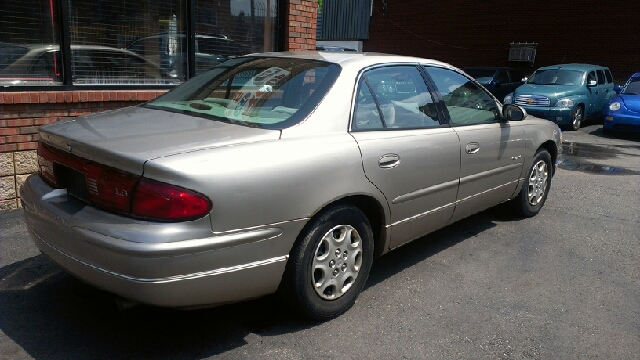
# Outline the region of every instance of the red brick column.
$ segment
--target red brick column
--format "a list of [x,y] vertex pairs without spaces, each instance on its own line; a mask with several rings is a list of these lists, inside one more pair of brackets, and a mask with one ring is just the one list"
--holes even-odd
[[153,99],[167,91],[142,90],[138,91],[52,91],[0,93],[0,210],[14,209],[19,207],[18,189],[29,174],[37,171],[37,159],[36,152],[38,137],[37,131],[39,126],[77,116],[134,105]]
[[291,51],[314,50],[316,49],[317,2],[314,0],[289,0],[288,4],[286,20],[285,39],[285,50]]

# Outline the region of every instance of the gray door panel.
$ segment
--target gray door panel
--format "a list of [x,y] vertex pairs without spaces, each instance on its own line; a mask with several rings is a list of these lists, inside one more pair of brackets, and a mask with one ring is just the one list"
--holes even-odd
[[458,187],[460,164],[460,148],[457,134],[451,128],[428,128],[423,129],[357,132],[351,133],[358,143],[362,153],[364,171],[369,180],[383,192],[390,206],[391,216],[391,249],[445,225],[453,213]]
[[460,185],[457,198],[458,202],[451,222],[465,217],[506,200],[510,198],[516,189],[517,181],[521,175],[525,152],[524,130],[517,123],[495,122],[497,123],[455,127],[461,143],[461,168]]

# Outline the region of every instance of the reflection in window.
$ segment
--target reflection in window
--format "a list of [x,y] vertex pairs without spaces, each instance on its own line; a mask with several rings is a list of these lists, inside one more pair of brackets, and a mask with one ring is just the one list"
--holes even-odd
[[187,78],[185,31],[185,0],[113,0],[107,1],[95,0],[91,1],[69,0],[70,22],[70,33],[72,56],[72,80],[74,84],[147,84],[151,85],[176,84]]
[[[381,121],[375,119],[378,115],[378,106],[382,114],[382,120],[385,127],[402,129],[419,128],[439,126],[438,114],[431,95],[427,88],[419,71],[413,66],[394,66],[379,68],[367,71],[360,80],[353,125],[354,129],[369,129],[382,128],[377,124]],[[367,80],[373,91],[372,97],[364,79]]]
[[59,31],[57,2],[52,2],[48,0],[24,0],[20,1],[0,1],[0,59],[0,85],[57,85],[62,84],[62,65],[59,55]]
[[443,99],[448,111],[451,125],[465,125],[487,123],[492,123],[499,117],[498,108],[494,99],[482,89],[463,75],[448,69],[432,67],[425,67],[425,69],[435,83]]
[[215,0],[196,0],[196,56],[196,75],[201,73],[223,61],[240,55],[258,52],[276,51],[276,47],[278,0],[241,0],[222,2]]

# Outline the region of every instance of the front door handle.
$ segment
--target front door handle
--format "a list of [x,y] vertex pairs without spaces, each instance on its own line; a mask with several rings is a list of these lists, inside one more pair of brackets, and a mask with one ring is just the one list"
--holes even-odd
[[391,153],[390,154],[386,154],[380,157],[379,162],[379,167],[382,168],[391,168],[395,167],[400,164],[400,159],[399,155]]
[[472,143],[467,144],[465,150],[467,154],[474,154],[478,152],[479,150],[479,144],[474,142]]

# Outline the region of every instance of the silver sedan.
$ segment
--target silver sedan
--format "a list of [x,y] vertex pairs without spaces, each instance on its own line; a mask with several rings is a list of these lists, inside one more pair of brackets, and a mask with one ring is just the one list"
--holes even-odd
[[484,209],[505,202],[524,218],[538,214],[547,197],[561,144],[561,131],[551,122],[528,116],[519,106],[501,104],[472,78],[450,65],[431,60],[380,54],[303,52],[258,54],[228,60],[145,105],[60,122],[40,128],[39,173],[30,176],[21,189],[25,220],[36,246],[56,263],[80,279],[132,301],[163,306],[187,308],[215,305],[254,298],[279,291],[301,314],[318,319],[332,318],[350,309],[364,286],[374,258],[399,246]]

